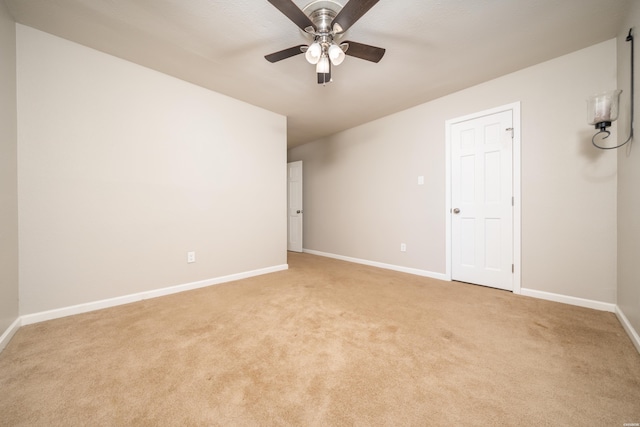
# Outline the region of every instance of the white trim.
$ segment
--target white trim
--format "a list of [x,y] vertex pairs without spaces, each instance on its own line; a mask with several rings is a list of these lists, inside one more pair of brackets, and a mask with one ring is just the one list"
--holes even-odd
[[633,344],[640,354],[640,336],[631,324],[619,306],[616,305],[615,312],[618,319],[627,333]]
[[22,325],[22,320],[19,316],[0,337],[0,353],[4,349],[11,339],[19,329]]
[[[288,269],[288,264],[275,266],[227,276],[150,291],[53,310],[22,316],[16,319],[0,337],[0,353],[4,349],[21,326],[101,309],[185,291],[261,275]],[[525,296],[610,312],[614,312],[637,350],[640,354],[640,337],[618,305],[530,289],[522,288],[520,293]],[[449,280],[444,274],[354,258],[312,250],[304,249],[305,253],[347,261],[442,280]]]
[[513,294],[521,294],[521,199],[521,120],[520,101],[510,105],[513,111],[513,126],[514,130],[513,141],[513,195],[514,199],[513,222],[513,245],[514,271]]
[[532,289],[522,288],[521,291],[521,295],[546,300],[563,303],[571,305],[594,309],[602,311],[612,312],[616,312],[616,305],[612,303],[607,303],[599,301],[586,299],[541,291]]
[[31,314],[21,316],[22,325],[27,325],[44,321],[92,311],[168,295],[181,292],[257,276],[284,270],[288,270],[288,264],[274,266],[220,277],[148,291],[107,299]]
[[446,195],[445,199],[446,255],[446,269],[443,280],[451,280],[452,275],[451,258],[451,186],[451,127],[457,123],[510,110],[512,111],[514,133],[513,134],[513,195],[514,199],[513,222],[513,250],[514,268],[513,293],[518,294],[522,293],[521,284],[521,122],[520,101],[483,111],[452,119],[446,120],[445,125],[445,135],[446,143],[445,152],[446,156],[445,160],[446,182],[445,187]]
[[424,270],[400,266],[355,258],[308,249],[303,249],[303,252],[311,254],[340,260],[350,262],[367,265],[380,268],[397,271],[410,274],[442,280],[448,280],[444,274],[432,272]]

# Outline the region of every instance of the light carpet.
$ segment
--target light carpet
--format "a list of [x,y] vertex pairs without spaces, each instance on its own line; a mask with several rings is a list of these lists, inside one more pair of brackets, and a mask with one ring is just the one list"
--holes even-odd
[[20,329],[0,355],[0,426],[247,426],[284,425],[307,426],[439,426],[450,425],[621,426],[625,423],[640,423],[640,357],[614,314],[515,295],[508,292],[454,282],[445,282],[312,255],[289,253],[289,270],[27,326]]

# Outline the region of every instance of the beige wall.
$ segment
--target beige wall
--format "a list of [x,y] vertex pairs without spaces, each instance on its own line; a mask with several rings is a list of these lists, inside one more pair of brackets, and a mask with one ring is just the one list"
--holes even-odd
[[[162,74],[18,24],[17,29],[18,75],[18,126],[20,237],[20,311],[22,315],[286,264],[286,118]],[[197,263],[186,264],[186,251],[196,251]]]
[[[309,144],[289,150],[289,161],[304,160],[304,248],[436,273],[445,273],[445,120],[515,102],[521,100],[522,122],[522,287],[609,303],[616,301],[616,153],[597,151],[590,144],[591,127],[586,124],[586,99],[590,94],[616,87],[616,41],[610,40],[556,59],[534,66]],[[421,175],[425,177],[425,186],[418,186],[416,178]],[[400,242],[407,243],[407,253],[399,252]]]
[[4,3],[0,1],[0,336],[18,317],[18,227],[17,170],[16,101],[16,69],[15,24],[8,12]]
[[630,75],[630,43],[625,41],[629,28],[634,27],[635,45],[635,139],[631,144],[617,150],[618,162],[618,306],[636,331],[640,333],[640,270],[638,263],[640,255],[640,98],[638,80],[640,69],[638,60],[640,40],[638,32],[640,28],[640,2],[632,2],[631,10],[618,36],[618,87],[624,91],[621,96],[620,127],[618,140],[622,144],[627,138],[629,133]]

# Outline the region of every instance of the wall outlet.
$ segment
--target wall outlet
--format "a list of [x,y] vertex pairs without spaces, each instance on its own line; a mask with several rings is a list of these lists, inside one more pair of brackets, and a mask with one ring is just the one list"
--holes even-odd
[[424,185],[424,176],[418,176],[418,185]]
[[192,251],[187,253],[187,263],[194,263],[196,261],[195,252]]
[[406,245],[405,243],[401,243],[400,247],[400,251],[402,252],[406,252]]

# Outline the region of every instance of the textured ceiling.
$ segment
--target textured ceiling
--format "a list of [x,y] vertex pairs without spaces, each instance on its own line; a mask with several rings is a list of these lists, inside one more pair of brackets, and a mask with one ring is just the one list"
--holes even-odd
[[[300,55],[273,64],[266,61],[263,55],[307,42],[302,32],[266,0],[4,0],[16,21],[287,116],[289,147],[301,144],[428,101],[490,79],[615,37],[631,0],[381,0],[347,32],[345,39],[387,48],[386,56],[377,64],[350,57],[333,70],[333,82],[324,87],[316,83],[315,69]],[[301,9],[312,0],[294,0]]]

